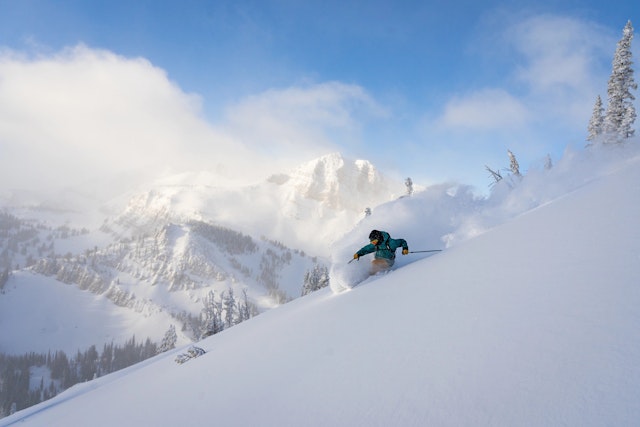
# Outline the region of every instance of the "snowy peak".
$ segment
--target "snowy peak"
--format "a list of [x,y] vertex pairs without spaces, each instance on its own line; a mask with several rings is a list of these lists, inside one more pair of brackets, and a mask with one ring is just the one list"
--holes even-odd
[[110,224],[111,230],[122,236],[149,233],[169,222],[181,223],[192,219],[219,224],[253,236],[279,241],[292,248],[303,248],[316,255],[325,256],[332,239],[350,230],[363,216],[366,208],[373,208],[398,197],[403,191],[404,183],[390,181],[366,160],[348,160],[338,153],[333,153],[305,163],[287,173],[277,174],[256,185],[239,187],[219,186],[213,175],[205,173],[184,174],[158,181],[148,190],[132,196],[123,212]]
[[273,176],[267,181],[281,185],[288,185],[291,193],[307,199],[318,201],[324,206],[334,210],[347,210],[355,212],[362,212],[365,208],[377,205],[398,197],[402,189],[401,183],[393,184],[387,179],[369,162],[365,160],[348,160],[338,153],[333,153],[306,163],[295,169],[288,175],[279,175]]

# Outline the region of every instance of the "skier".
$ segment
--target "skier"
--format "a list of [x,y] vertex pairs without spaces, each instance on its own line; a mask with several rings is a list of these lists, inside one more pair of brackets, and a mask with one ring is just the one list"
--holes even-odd
[[402,254],[406,256],[409,252],[407,243],[405,239],[392,239],[388,233],[384,231],[372,230],[369,236],[370,244],[363,247],[354,254],[353,258],[357,260],[361,257],[369,253],[375,252],[374,258],[372,264],[371,274],[375,274],[382,271],[390,269],[393,265],[395,260],[395,251],[402,246]]

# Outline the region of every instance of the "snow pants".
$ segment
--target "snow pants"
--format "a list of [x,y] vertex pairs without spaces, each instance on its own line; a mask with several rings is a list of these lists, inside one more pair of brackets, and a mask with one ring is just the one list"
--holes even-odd
[[393,266],[394,262],[394,260],[385,258],[375,258],[371,263],[371,274],[373,275],[378,273],[389,269]]

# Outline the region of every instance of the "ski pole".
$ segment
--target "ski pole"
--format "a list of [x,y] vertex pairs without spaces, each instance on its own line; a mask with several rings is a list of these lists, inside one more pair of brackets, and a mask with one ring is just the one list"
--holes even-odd
[[424,253],[435,252],[439,252],[443,250],[422,250],[420,251],[411,251],[408,253]]

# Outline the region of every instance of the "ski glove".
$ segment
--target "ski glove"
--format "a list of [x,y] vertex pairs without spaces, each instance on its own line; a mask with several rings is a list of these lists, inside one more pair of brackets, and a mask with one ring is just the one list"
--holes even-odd
[[359,256],[360,257],[357,253],[355,255],[354,253],[353,259],[359,260]]
[[409,250],[407,249],[403,249],[402,252],[403,255],[407,255],[409,252]]

